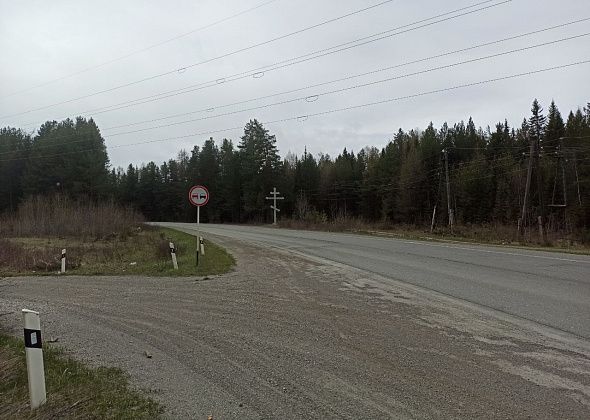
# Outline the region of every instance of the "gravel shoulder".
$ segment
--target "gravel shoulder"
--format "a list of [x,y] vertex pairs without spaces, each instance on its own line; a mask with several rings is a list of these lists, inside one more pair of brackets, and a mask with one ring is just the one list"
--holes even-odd
[[0,279],[0,321],[20,336],[20,309],[26,307],[41,311],[45,338],[54,337],[73,355],[94,365],[118,366],[129,372],[135,385],[166,405],[169,418],[221,419],[376,418],[534,418],[539,419],[590,418],[590,344],[584,340],[443,296],[359,270],[290,252],[261,248],[231,239],[210,236],[213,241],[227,248],[238,260],[234,272],[208,278],[84,277],[21,277]]

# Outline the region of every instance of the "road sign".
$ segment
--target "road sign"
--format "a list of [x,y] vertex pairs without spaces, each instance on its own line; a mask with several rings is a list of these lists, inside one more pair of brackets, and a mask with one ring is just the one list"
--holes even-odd
[[207,204],[209,200],[209,190],[205,187],[200,185],[196,185],[191,188],[189,192],[189,200],[192,205],[198,207],[203,206]]
[[208,189],[205,186],[197,185],[192,187],[189,191],[189,201],[192,205],[196,207],[197,213],[197,237],[196,235],[197,243],[196,261],[197,267],[199,264],[199,257],[200,251],[204,256],[204,246],[201,240],[199,229],[200,221],[200,208],[208,203],[210,197]]

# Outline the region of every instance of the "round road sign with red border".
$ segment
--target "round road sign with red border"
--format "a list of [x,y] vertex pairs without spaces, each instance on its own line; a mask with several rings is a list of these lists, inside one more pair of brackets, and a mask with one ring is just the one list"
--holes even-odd
[[194,206],[198,207],[206,205],[208,203],[210,195],[208,190],[205,186],[197,185],[191,188],[189,192],[189,202]]

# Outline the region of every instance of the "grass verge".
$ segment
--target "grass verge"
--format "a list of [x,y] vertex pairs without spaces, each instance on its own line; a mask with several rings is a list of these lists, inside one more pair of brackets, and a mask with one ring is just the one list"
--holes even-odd
[[[161,276],[199,276],[226,273],[236,264],[233,257],[222,248],[205,240],[205,256],[201,256],[199,267],[196,266],[196,238],[188,234],[167,228],[155,228],[147,226],[124,235],[115,235],[100,239],[85,239],[73,237],[59,238],[46,238],[24,237],[0,240],[0,276],[35,275],[55,275],[60,269],[61,251],[64,247],[67,251],[66,275],[138,275]],[[173,242],[177,251],[178,270],[173,269],[169,247],[169,242]]]
[[151,399],[130,388],[127,377],[121,370],[113,368],[91,368],[63,354],[61,350],[44,345],[44,358],[47,393],[47,403],[35,411],[30,410],[25,355],[23,341],[0,332],[0,419],[92,419],[96,418],[115,419],[158,419],[163,411],[162,407]]

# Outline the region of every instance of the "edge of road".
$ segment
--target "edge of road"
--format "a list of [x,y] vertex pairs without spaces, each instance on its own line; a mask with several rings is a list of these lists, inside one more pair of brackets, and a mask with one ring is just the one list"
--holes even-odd
[[488,242],[490,243],[466,240],[441,238],[424,236],[419,236],[412,238],[391,234],[387,232],[373,231],[360,231],[356,232],[345,232],[353,234],[402,240],[439,243],[443,243],[467,245],[486,246],[503,249],[514,249],[523,250],[544,252],[573,255],[590,256],[590,248],[584,249],[571,249],[551,247],[520,245],[522,244],[504,244]]
[[[549,338],[568,343],[582,351],[587,352],[590,357],[590,343],[585,337],[569,332],[541,323],[480,304],[446,294],[436,290],[421,286],[417,286],[392,277],[387,277],[369,270],[362,270],[352,266],[324,258],[313,256],[297,251],[291,250],[289,251],[283,250],[278,247],[270,246],[276,251],[287,254],[291,253],[316,262],[354,271],[358,273],[370,273],[371,277],[380,282],[385,286],[392,286],[409,291],[415,294],[424,295],[424,292],[429,293],[433,297],[441,301],[455,305],[459,305],[468,310],[484,314],[535,332]],[[425,295],[420,297],[427,298]]]
[[[573,349],[590,357],[590,341],[584,337],[570,332],[535,321],[464,299],[458,298],[426,287],[414,285],[392,277],[387,277],[369,270],[365,270],[325,258],[311,255],[299,250],[283,248],[275,245],[254,243],[259,247],[265,247],[286,255],[295,255],[308,260],[346,270],[363,275],[370,274],[371,278],[382,286],[389,287],[393,286],[406,291],[434,305],[438,302],[446,306],[453,305],[458,306],[467,311],[485,315],[517,326],[522,329],[536,334],[542,337],[567,345],[564,349],[569,350]],[[243,243],[247,241],[228,236],[224,236]],[[206,233],[214,237],[222,237],[225,235]],[[185,232],[191,234],[191,228],[186,227]],[[590,263],[589,261],[570,260],[577,262]],[[180,227],[170,227],[179,230],[184,229]],[[226,225],[230,226],[244,226],[242,225]]]
[[[497,254],[512,255],[534,258],[550,259],[560,261],[590,264],[590,254],[580,254],[552,249],[520,247],[504,245],[455,241],[445,240],[411,239],[388,236],[384,236],[350,232],[336,232],[317,230],[304,230],[285,228],[277,228],[267,225],[225,224],[217,224],[216,226],[245,228],[256,227],[276,231],[306,233],[318,233],[330,235],[342,235],[350,237],[358,237],[371,238],[383,241],[398,241],[410,244],[414,244],[435,247],[449,248],[477,252]],[[155,224],[163,223],[168,224],[175,222],[151,222]],[[519,253],[508,252],[509,250],[524,251]],[[209,223],[203,223],[202,225],[205,229]],[[484,249],[486,248],[495,248],[493,249]]]

